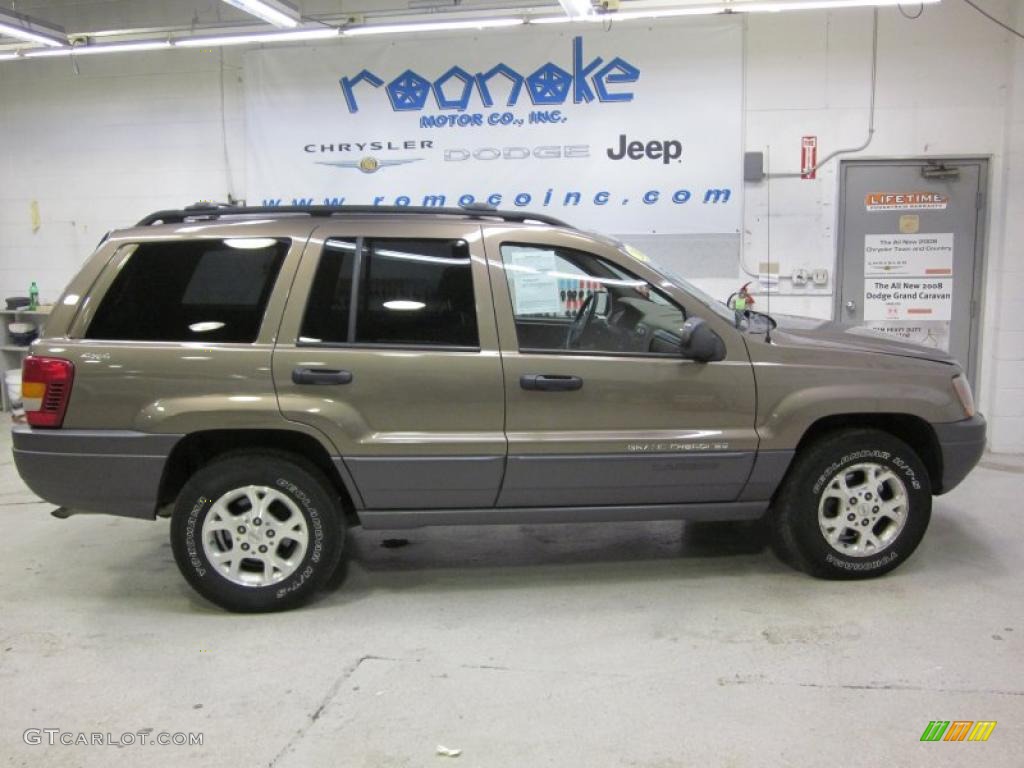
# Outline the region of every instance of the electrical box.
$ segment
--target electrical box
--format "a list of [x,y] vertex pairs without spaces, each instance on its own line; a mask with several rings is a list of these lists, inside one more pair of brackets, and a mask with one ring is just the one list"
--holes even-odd
[[764,156],[763,152],[746,152],[744,155],[744,181],[762,181],[764,177]]

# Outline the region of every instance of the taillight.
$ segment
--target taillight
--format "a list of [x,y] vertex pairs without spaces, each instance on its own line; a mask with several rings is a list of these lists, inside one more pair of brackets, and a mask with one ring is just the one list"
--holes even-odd
[[974,416],[976,412],[976,408],[970,384],[964,375],[961,374],[953,378],[952,383],[954,391],[958,398],[962,406],[967,417],[970,418]]
[[24,360],[22,371],[22,398],[28,424],[35,427],[59,428],[62,423],[70,396],[74,375],[74,365],[70,361],[58,358],[40,357],[29,355]]

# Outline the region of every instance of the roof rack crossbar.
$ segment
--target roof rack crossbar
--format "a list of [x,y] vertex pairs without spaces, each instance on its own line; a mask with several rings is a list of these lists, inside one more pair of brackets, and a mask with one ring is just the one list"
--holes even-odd
[[137,226],[142,227],[162,223],[168,224],[181,223],[187,220],[212,220],[228,216],[263,215],[285,214],[292,215],[307,215],[313,217],[328,217],[336,215],[400,214],[459,216],[474,219],[493,219],[518,223],[534,221],[560,227],[573,228],[565,222],[547,215],[516,211],[505,211],[477,205],[463,208],[395,206],[368,206],[352,205],[338,206],[318,205],[296,206],[251,206],[205,205],[200,204],[184,208],[158,211],[148,215],[138,222]]

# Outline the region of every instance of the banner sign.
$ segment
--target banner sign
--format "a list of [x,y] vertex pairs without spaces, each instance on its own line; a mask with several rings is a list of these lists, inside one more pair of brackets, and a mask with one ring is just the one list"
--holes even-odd
[[741,131],[741,25],[732,19],[648,28],[580,31],[529,30],[373,44],[368,42],[250,51],[245,58],[247,130],[247,202],[266,205],[327,204],[448,207],[478,203],[550,214],[578,226],[620,234],[641,233],[676,234],[737,233],[741,226],[742,164]]

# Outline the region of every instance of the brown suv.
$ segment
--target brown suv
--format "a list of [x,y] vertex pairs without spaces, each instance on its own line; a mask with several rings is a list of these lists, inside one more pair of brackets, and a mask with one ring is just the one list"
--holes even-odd
[[982,455],[986,432],[960,365],[943,353],[825,322],[732,311],[619,242],[572,228],[547,216],[487,209],[194,207],[154,214],[105,240],[66,289],[23,367],[23,391],[29,426],[14,428],[14,454],[20,474],[37,494],[59,506],[149,519],[170,514],[172,547],[184,576],[204,596],[232,610],[266,610],[294,606],[324,582],[339,563],[346,525],[380,529],[434,525],[586,521],[767,519],[777,550],[792,564],[819,577],[852,578],[885,574],[912,554],[929,522],[931,498],[956,486]]

